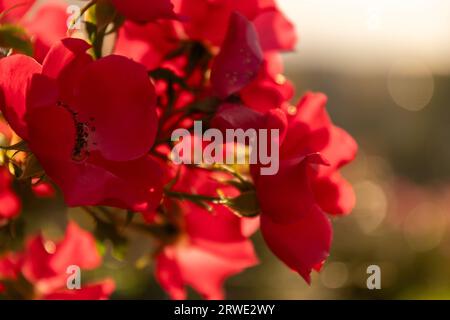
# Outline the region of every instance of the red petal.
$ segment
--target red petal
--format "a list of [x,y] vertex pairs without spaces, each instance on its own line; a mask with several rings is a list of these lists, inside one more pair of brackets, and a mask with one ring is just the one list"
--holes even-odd
[[195,40],[208,41],[217,47],[222,45],[227,29],[229,18],[233,11],[238,12],[250,20],[253,20],[258,14],[266,9],[273,9],[275,6],[275,0],[247,0],[243,1],[229,0],[216,0],[212,1],[198,0],[183,0],[181,3],[180,14],[187,17],[185,25],[185,29],[190,38]]
[[[27,119],[30,135],[29,147],[41,162],[43,166],[47,160],[53,162],[63,164],[72,158],[75,142],[75,127],[73,117],[68,110],[61,107],[51,106],[32,109],[27,115]],[[45,123],[48,125],[43,125]]]
[[82,269],[96,269],[101,263],[101,258],[97,250],[97,249],[94,237],[88,232],[83,230],[73,222],[69,222],[66,231],[64,239],[59,243],[57,244],[55,253],[52,257],[50,263],[51,268],[58,274],[66,274],[67,268],[71,265],[76,265]]
[[350,213],[354,208],[356,201],[356,197],[353,189],[350,183],[345,180],[338,172],[337,172],[330,176],[315,179],[313,183],[313,187],[316,199],[318,204],[322,210],[328,213],[337,215]]
[[322,168],[319,174],[323,175],[331,172],[342,167],[355,159],[358,150],[358,146],[355,140],[344,130],[336,126],[332,126],[330,130],[330,139],[328,143],[325,147],[321,152],[326,158],[330,161],[331,165],[329,168]]
[[219,54],[215,59],[212,67],[211,76],[211,82],[216,94],[223,98],[235,93],[240,90],[257,76],[258,72],[263,60],[263,54],[258,40],[258,36],[252,23],[240,14],[235,12],[231,15],[228,32],[226,38]]
[[85,41],[80,39],[72,38],[67,38],[60,41],[53,46],[50,50],[43,63],[43,68],[42,73],[50,77],[55,78],[59,78],[64,71],[73,63],[78,59],[83,59],[87,55],[86,52],[91,46]]
[[327,98],[324,94],[307,93],[302,99],[297,106],[297,112],[293,114],[289,117],[289,127],[287,136],[280,151],[282,159],[292,158],[306,153],[317,152],[321,152],[328,142],[330,138],[330,133],[331,121],[325,109]]
[[8,190],[0,190],[0,218],[1,218],[11,219],[17,216],[20,212],[21,208],[21,204],[19,199],[16,194]]
[[273,54],[265,54],[265,60],[256,79],[255,79],[243,89],[240,94],[241,98],[245,105],[259,112],[268,112],[270,109],[279,108],[288,101],[290,101],[294,94],[294,89],[293,84],[284,77],[281,76],[283,71],[279,55]]
[[[37,282],[44,279],[56,278],[61,275],[56,272],[51,268],[50,263],[52,255],[48,252],[46,250],[44,246],[45,241],[42,236],[38,236],[28,239],[27,242],[24,257],[22,271],[24,275],[29,281],[33,282]],[[64,284],[64,280],[59,280],[60,284]]]
[[39,183],[32,186],[32,191],[37,197],[44,198],[50,198],[54,197],[56,192],[52,185],[50,183],[46,182],[39,182]]
[[76,265],[83,269],[92,269],[97,267],[101,264],[101,259],[96,248],[95,241],[91,234],[79,228],[76,224],[72,222],[68,225],[64,239],[56,245],[54,252],[50,252],[46,249],[45,240],[42,236],[37,236],[30,239],[27,244],[25,254],[23,268],[23,272],[27,279],[33,282],[40,282],[45,291],[55,287],[63,286],[67,277],[66,268],[71,265]]
[[275,175],[261,175],[256,178],[256,188],[260,206],[263,213],[272,219],[275,223],[286,224],[293,223],[303,216],[308,214],[316,204],[308,172],[310,164],[326,164],[318,155],[311,155],[300,159],[287,162],[285,161],[280,163],[280,171]]
[[105,170],[110,171],[105,181],[100,180],[99,186],[94,183],[98,189],[96,191],[100,198],[99,204],[108,205],[140,212],[143,211],[154,211],[161,201],[163,190],[163,170],[159,162],[155,159],[149,156],[145,156],[139,159],[131,161],[123,162],[99,161],[98,159],[92,162],[96,166]]
[[10,253],[8,253],[0,258],[0,278],[3,279],[14,279],[19,275],[22,263],[22,256],[18,254]]
[[277,51],[282,50],[289,51],[294,49],[297,41],[297,37],[294,25],[277,9],[273,9],[271,10],[265,11],[258,16],[253,22],[259,35],[261,46],[264,51]]
[[168,54],[176,49],[179,44],[178,36],[172,23],[169,22],[165,23],[150,23],[141,26],[131,22],[126,22],[119,32],[115,47],[114,54],[122,55],[130,58],[137,62],[144,64],[148,70],[152,70],[158,68]]
[[41,72],[41,66],[32,58],[22,55],[17,54],[6,58],[0,59],[0,108],[7,121],[15,132],[25,140],[28,136],[27,127],[24,118],[26,111],[26,95],[32,76]]
[[280,224],[274,223],[270,217],[262,213],[261,220],[261,230],[266,243],[274,254],[289,267],[300,274],[310,284],[310,274],[313,268],[322,263],[328,257],[331,244],[332,234],[332,228],[330,222],[324,213],[315,208],[294,223],[290,224]]
[[[231,276],[241,272],[246,268],[253,266],[258,262],[252,245],[250,241],[246,240],[241,242],[225,244],[205,241],[196,241],[191,245],[168,249],[162,254],[166,255],[171,254],[172,258],[170,266],[168,263],[158,265],[158,273],[163,275],[166,271],[166,277],[159,277],[163,287],[171,289],[172,298],[184,298],[179,292],[184,292],[181,284],[189,285],[207,299],[223,299],[224,297],[222,286],[225,280]],[[175,278],[168,276],[170,271],[176,271]]]
[[89,136],[90,141],[97,145],[90,150],[97,149],[107,160],[120,161],[134,160],[148,153],[155,140],[157,128],[156,101],[155,89],[150,80],[144,67],[124,57],[112,55],[96,61],[87,66],[81,76],[78,89],[79,97],[74,110],[78,112],[79,122],[89,122],[91,126],[95,128],[95,133],[92,129]]
[[50,50],[43,63],[42,73],[48,77],[58,80],[60,94],[60,98],[64,104],[72,108],[75,103],[75,97],[78,93],[78,85],[80,81],[80,77],[86,66],[92,63],[92,57],[85,52],[91,47],[88,43],[81,39],[67,38],[56,43]]

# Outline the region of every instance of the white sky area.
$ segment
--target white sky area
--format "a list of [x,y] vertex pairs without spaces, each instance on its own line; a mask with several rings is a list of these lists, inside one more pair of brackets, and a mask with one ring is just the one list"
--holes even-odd
[[450,74],[450,0],[278,0],[279,5],[295,24],[300,35],[300,42],[295,53],[286,55],[286,60],[290,67],[300,66],[304,68],[320,68],[342,72],[367,72],[372,71],[383,72],[402,60],[414,60],[426,65],[434,74]]

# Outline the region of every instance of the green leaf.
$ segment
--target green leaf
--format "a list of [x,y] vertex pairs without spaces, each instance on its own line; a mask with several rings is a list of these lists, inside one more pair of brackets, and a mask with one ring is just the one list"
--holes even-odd
[[0,25],[0,48],[7,49],[5,50],[12,49],[30,56],[34,55],[33,54],[33,46],[31,42],[29,37],[24,29],[18,26],[9,24]]

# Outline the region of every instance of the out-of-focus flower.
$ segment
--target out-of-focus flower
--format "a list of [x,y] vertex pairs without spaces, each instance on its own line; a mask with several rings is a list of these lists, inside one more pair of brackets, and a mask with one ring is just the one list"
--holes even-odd
[[15,282],[21,281],[18,277],[22,276],[33,286],[28,294],[35,299],[88,299],[92,300],[107,299],[114,289],[114,283],[110,278],[97,283],[85,285],[80,289],[72,290],[66,288],[67,279],[71,275],[67,273],[68,266],[77,266],[83,270],[91,270],[99,267],[101,263],[101,258],[97,251],[94,238],[87,232],[81,229],[75,223],[69,222],[64,239],[57,243],[45,239],[41,236],[34,236],[28,239],[25,250],[19,253],[9,253],[0,259],[0,278],[4,283],[4,292],[8,293],[8,287],[14,288]]
[[221,47],[229,26],[230,17],[233,12],[237,12],[244,16],[253,23],[261,41],[263,51],[280,50],[291,50],[294,48],[297,38],[293,24],[279,11],[274,0],[248,0],[244,1],[226,0],[211,1],[209,0],[180,0],[180,15],[186,17],[185,28],[186,32],[190,38],[200,41],[208,41],[216,46]]
[[39,179],[33,179],[32,184],[32,191],[37,197],[42,198],[50,198],[54,197],[56,192],[51,183],[44,181],[39,181]]
[[[159,203],[162,191],[158,164],[147,154],[154,141],[157,128],[157,120],[155,108],[155,92],[144,67],[126,58],[119,56],[110,56],[94,61],[84,52],[90,47],[86,42],[76,39],[65,39],[51,49],[42,66],[31,58],[21,55],[14,55],[0,60],[0,87],[3,98],[0,102],[1,110],[16,133],[24,139],[38,159],[49,177],[62,189],[67,204],[71,206],[90,205],[107,205],[139,211],[149,210]],[[115,79],[127,80],[119,82]]]
[[[207,299],[222,299],[224,295],[222,287],[225,280],[229,277],[257,264],[258,261],[251,242],[246,236],[250,235],[245,231],[248,223],[254,222],[239,218],[226,207],[218,205],[212,205],[211,212],[192,203],[182,203],[182,234],[176,243],[165,247],[157,257],[156,276],[161,285],[170,295],[174,299],[186,299],[186,293],[185,286],[190,286]],[[230,196],[237,193],[231,187],[219,182],[213,178],[209,172],[197,169],[191,169],[186,171],[174,189],[183,192],[192,192],[212,196],[218,196],[218,190]]]

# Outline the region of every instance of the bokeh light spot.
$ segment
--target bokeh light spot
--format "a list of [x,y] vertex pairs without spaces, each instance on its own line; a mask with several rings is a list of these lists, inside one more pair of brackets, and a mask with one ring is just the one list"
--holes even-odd
[[409,111],[419,111],[426,107],[430,102],[434,93],[434,78],[430,68],[420,61],[416,59],[403,59],[393,64],[389,72],[388,81],[388,87],[390,95],[394,102],[399,106]]

